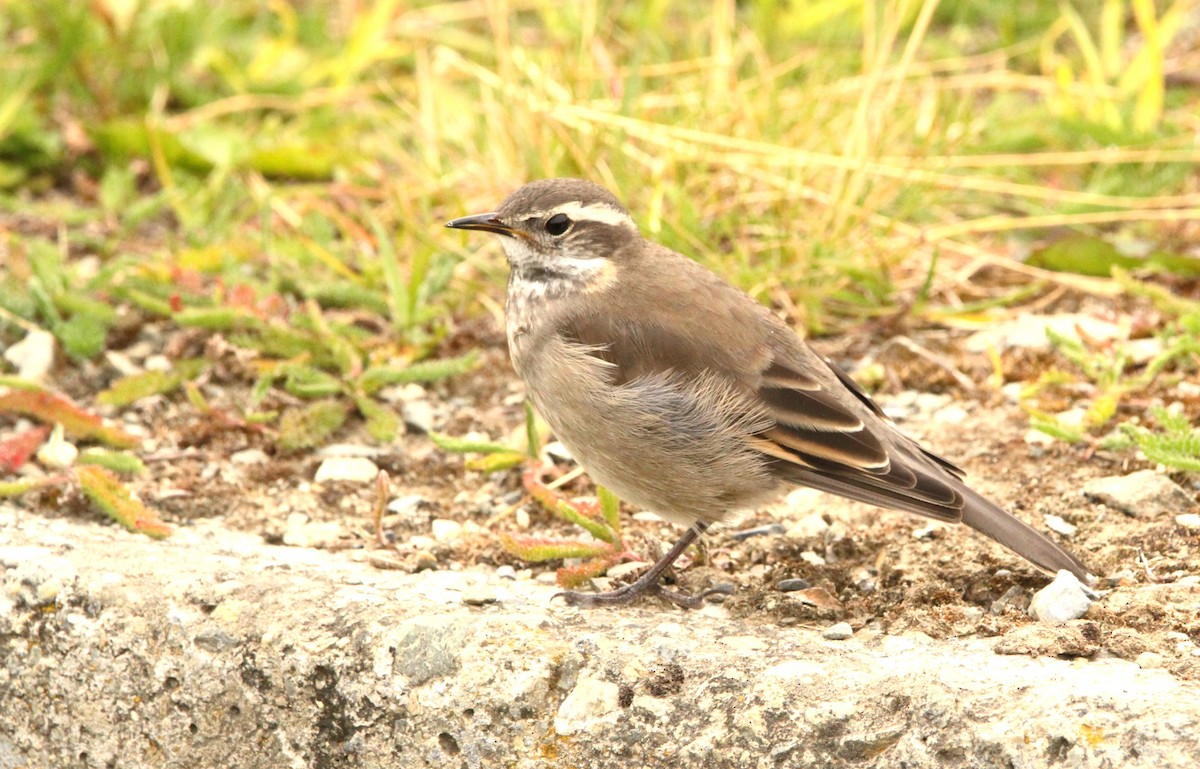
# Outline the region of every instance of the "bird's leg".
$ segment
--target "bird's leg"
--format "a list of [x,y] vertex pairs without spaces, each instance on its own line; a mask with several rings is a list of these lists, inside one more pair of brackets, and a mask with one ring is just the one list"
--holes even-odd
[[716,593],[726,593],[728,589],[716,588],[692,595],[675,592],[664,587],[658,582],[663,573],[709,526],[707,522],[697,522],[648,570],[634,582],[614,590],[600,593],[589,593],[566,591],[555,594],[554,598],[561,597],[568,605],[589,607],[602,606],[618,606],[630,603],[642,595],[654,595],[669,601],[683,608],[691,609],[700,608],[706,596]]

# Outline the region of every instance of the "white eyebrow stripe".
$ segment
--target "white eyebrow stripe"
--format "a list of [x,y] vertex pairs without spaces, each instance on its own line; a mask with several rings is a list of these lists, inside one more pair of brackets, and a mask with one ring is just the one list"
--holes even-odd
[[531,218],[541,218],[561,213],[576,221],[589,221],[618,226],[623,226],[631,228],[635,226],[631,217],[624,212],[605,203],[594,203],[585,205],[580,201],[571,201],[556,206],[551,210],[533,213]]

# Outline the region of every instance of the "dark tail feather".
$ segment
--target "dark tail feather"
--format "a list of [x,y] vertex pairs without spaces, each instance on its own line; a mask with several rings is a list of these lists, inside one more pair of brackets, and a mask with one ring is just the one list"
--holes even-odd
[[1084,584],[1091,584],[1093,578],[1084,564],[1077,558],[1064,550],[1047,537],[981,495],[964,486],[961,490],[966,498],[962,514],[962,523],[982,533],[1043,569],[1053,573],[1063,569],[1070,571]]
[[1084,584],[1091,584],[1094,580],[1087,568],[1079,559],[1064,550],[1047,537],[951,476],[945,478],[946,486],[958,492],[963,500],[963,507],[935,504],[925,499],[912,498],[912,491],[884,486],[874,477],[847,479],[816,472],[788,463],[779,462],[773,467],[776,474],[792,482],[882,507],[903,510],[949,522],[959,521],[987,536],[1039,567],[1052,573],[1065,569],[1071,572]]

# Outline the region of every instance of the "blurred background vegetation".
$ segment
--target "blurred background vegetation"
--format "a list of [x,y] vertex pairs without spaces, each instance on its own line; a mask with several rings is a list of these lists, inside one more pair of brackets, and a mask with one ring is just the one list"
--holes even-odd
[[[370,398],[384,384],[446,376],[471,366],[471,356],[446,357],[439,348],[462,318],[500,312],[506,268],[494,246],[441,229],[445,219],[489,209],[527,179],[561,175],[586,176],[617,191],[648,235],[717,269],[815,335],[842,331],[882,317],[976,326],[991,308],[1017,308],[1062,291],[1111,300],[1140,293],[1158,309],[1152,332],[1191,343],[1162,366],[1193,372],[1200,322],[1195,285],[1200,244],[1200,17],[1195,0],[1107,0],[1092,2],[777,0],[738,2],[467,0],[461,2],[180,0],[9,0],[0,14],[0,347],[40,328],[55,334],[71,365],[85,367],[151,322],[213,330],[262,355],[256,398],[278,386],[324,407],[295,415],[306,430],[358,410],[381,440],[395,427]],[[200,363],[171,379],[139,380],[107,400],[115,405],[180,384],[203,369]],[[323,429],[294,436],[296,448],[321,440]],[[1112,359],[1111,350],[1081,350],[1079,360]],[[1081,363],[1073,378],[1103,384]],[[973,289],[974,278],[989,271],[1002,277]],[[1126,369],[1104,371],[1128,390]]]

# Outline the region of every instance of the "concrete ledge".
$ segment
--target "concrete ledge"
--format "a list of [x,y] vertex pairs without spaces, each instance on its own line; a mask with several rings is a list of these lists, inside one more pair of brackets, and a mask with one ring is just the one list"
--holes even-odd
[[826,641],[811,629],[732,621],[719,606],[690,614],[650,604],[616,611],[584,612],[549,603],[549,585],[500,580],[491,571],[402,573],[376,570],[353,555],[264,545],[259,538],[223,530],[217,521],[199,522],[165,542],[154,542],[105,525],[44,518],[0,504],[0,767],[681,767],[867,766],[872,767],[1194,767],[1200,723],[1200,684],[1117,659],[1067,660],[998,655],[994,639],[936,641],[922,635],[886,636],[863,630],[847,641]]

